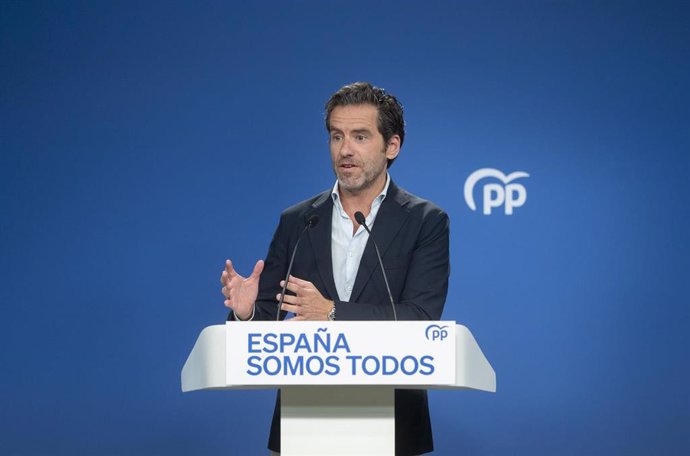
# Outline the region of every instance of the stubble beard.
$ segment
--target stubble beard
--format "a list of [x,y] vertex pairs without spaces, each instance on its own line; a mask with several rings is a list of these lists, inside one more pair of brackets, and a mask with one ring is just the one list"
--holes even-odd
[[363,167],[361,163],[357,163],[361,172],[358,176],[353,176],[341,175],[341,170],[337,163],[334,165],[334,169],[340,189],[348,192],[352,194],[357,194],[369,189],[376,183],[379,178],[386,170],[386,162],[384,161],[382,167],[370,168]]

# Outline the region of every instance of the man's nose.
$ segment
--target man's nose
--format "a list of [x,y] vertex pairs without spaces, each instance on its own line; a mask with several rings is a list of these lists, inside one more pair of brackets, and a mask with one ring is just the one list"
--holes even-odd
[[338,150],[340,156],[345,156],[345,157],[354,155],[353,154],[352,149],[352,144],[350,139],[346,137],[342,140],[342,141],[340,145],[339,152]]

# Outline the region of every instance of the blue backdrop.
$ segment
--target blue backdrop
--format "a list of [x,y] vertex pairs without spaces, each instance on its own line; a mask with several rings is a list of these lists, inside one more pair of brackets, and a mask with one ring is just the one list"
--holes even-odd
[[[408,127],[406,143],[390,174],[404,188],[436,202],[450,213],[452,276],[444,317],[469,326],[498,374],[498,394],[431,392],[437,455],[605,455],[690,454],[688,205],[690,162],[690,7],[687,1],[581,1],[347,2],[343,1],[195,2],[1,1],[0,6],[0,297],[3,327],[0,333],[0,453],[13,455],[136,454],[196,455],[263,454],[273,402],[273,392],[180,393],[179,372],[201,328],[225,320],[218,278],[228,256],[246,273],[265,253],[281,209],[333,185],[322,106],[331,93],[347,82],[366,79],[389,90],[404,102]],[[472,212],[463,198],[463,182],[474,171],[483,167],[525,172],[526,203],[509,216],[498,210],[483,216],[479,186],[474,194],[480,208]]]

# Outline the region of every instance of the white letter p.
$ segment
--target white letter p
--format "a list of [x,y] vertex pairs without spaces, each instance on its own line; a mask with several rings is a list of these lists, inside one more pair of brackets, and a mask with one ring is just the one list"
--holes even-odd
[[505,198],[505,193],[503,188],[501,185],[494,183],[484,185],[483,192],[484,206],[483,211],[484,215],[490,215],[492,208],[496,207],[500,207],[504,202]]

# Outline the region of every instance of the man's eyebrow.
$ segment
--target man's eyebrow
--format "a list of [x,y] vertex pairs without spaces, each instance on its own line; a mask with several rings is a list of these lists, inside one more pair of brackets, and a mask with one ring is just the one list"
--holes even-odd
[[[373,131],[368,128],[360,128],[351,130],[352,135],[353,134],[371,134],[372,132]],[[340,129],[335,127],[331,127],[329,131],[329,133],[344,133],[344,131]]]

